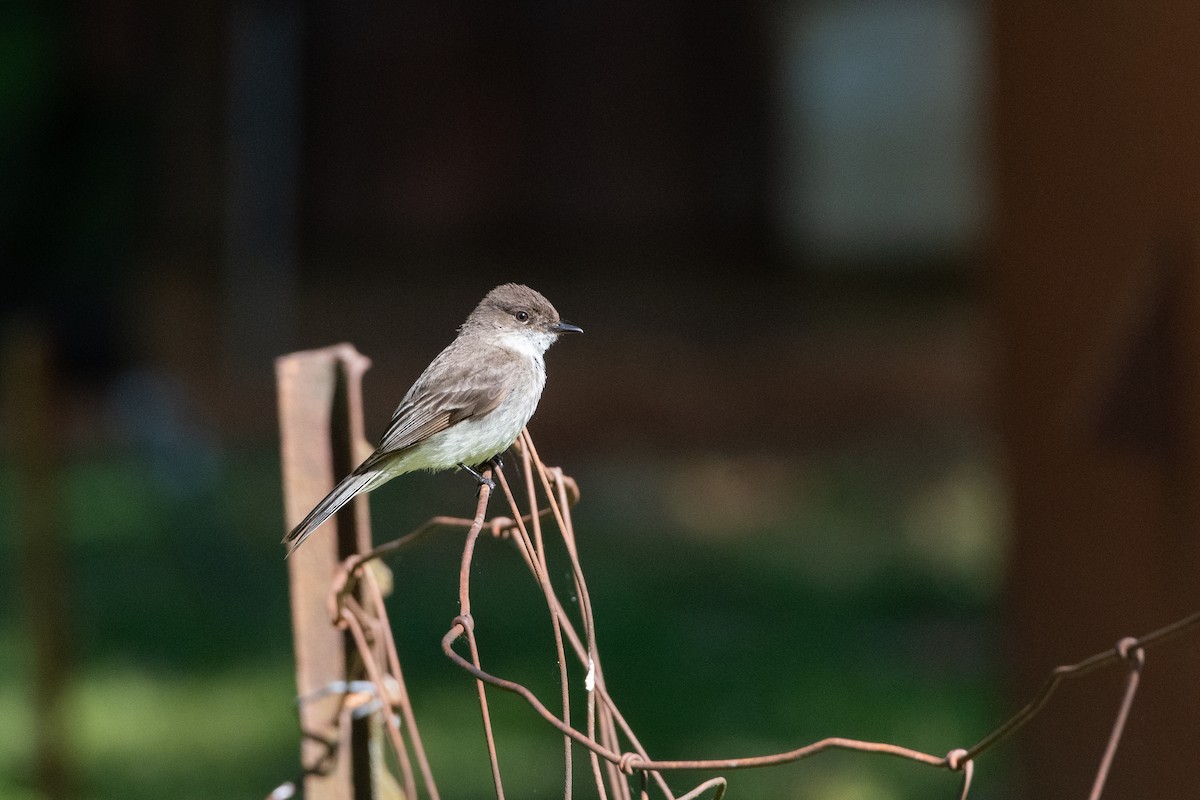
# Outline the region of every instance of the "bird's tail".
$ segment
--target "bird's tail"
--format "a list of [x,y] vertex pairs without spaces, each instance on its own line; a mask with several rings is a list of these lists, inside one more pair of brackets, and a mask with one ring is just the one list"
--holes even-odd
[[357,495],[373,488],[373,483],[379,476],[378,472],[371,471],[362,473],[356,472],[347,476],[323,499],[313,508],[305,518],[284,537],[283,543],[289,545],[288,556],[292,553],[321,525]]

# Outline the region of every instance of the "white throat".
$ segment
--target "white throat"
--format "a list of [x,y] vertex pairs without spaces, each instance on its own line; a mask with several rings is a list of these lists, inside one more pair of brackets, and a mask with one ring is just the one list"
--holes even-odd
[[521,330],[507,331],[500,335],[497,342],[500,346],[537,361],[541,361],[544,353],[555,340],[555,336],[550,333],[538,332],[527,330]]

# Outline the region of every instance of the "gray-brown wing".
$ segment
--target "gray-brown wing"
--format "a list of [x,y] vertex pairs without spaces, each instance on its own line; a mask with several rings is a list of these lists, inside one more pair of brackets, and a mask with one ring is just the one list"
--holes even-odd
[[501,365],[492,364],[481,369],[429,370],[414,385],[397,409],[375,452],[358,469],[369,469],[385,457],[418,444],[439,432],[459,422],[486,414],[495,409],[508,393],[506,374]]

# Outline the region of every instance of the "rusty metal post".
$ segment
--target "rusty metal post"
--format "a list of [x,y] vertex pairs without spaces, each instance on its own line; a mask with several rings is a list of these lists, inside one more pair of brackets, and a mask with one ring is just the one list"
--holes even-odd
[[[276,360],[285,520],[289,531],[365,454],[360,380],[371,363],[350,344],[339,345],[281,356]],[[353,657],[354,643],[329,621],[326,600],[333,574],[344,558],[370,548],[368,508],[365,496],[351,502],[287,560],[289,576],[298,695],[309,699],[337,682],[358,679],[361,667]],[[372,797],[368,718],[341,725],[351,715],[343,713],[342,695],[336,692],[300,703],[301,759],[306,772],[304,791],[305,800],[355,800]]]

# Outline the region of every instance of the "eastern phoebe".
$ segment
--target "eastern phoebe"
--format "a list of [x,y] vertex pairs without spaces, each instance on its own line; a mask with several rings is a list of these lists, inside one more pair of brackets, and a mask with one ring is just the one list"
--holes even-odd
[[283,540],[293,553],[313,531],[358,494],[371,491],[396,476],[419,470],[442,470],[460,466],[483,480],[471,466],[482,465],[511,446],[533,414],[543,391],[546,375],[543,354],[562,332],[582,332],[582,328],[562,321],[546,297],[524,285],[502,284],[488,293],[459,329],[458,336],[430,364],[404,396],[376,450],[321,501]]

